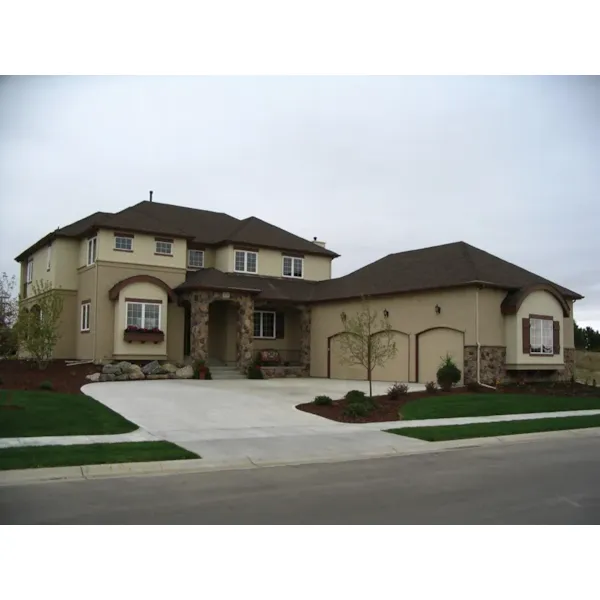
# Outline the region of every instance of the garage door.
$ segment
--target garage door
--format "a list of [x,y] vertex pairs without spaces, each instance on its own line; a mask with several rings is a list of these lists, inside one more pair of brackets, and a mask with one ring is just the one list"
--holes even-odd
[[[383,367],[375,367],[372,377],[373,380],[396,382],[407,382],[409,379],[409,339],[408,335],[398,332],[393,332],[394,339],[398,351],[395,357],[387,361]],[[366,369],[361,366],[343,364],[342,357],[342,353],[340,347],[340,336],[333,336],[330,341],[330,378],[335,379],[367,380]]]
[[419,334],[417,339],[418,349],[418,380],[421,384],[430,381],[436,381],[436,374],[442,360],[449,354],[462,373],[464,366],[464,333],[455,330],[443,328],[437,328]]

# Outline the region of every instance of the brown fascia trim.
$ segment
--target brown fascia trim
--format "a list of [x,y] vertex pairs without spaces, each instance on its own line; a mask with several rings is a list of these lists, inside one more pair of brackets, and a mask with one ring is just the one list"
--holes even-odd
[[154,304],[162,304],[162,300],[150,299],[137,298],[133,298],[125,297],[125,302],[147,303]]
[[22,262],[40,249],[52,242],[55,239],[59,237],[68,237],[56,232],[52,232],[47,234],[24,251],[16,257],[14,258],[15,262]]
[[[313,255],[328,257],[332,259],[339,257],[341,255],[320,246],[315,245],[315,251],[309,250],[302,250],[303,253]],[[296,250],[287,250],[279,246],[269,244],[261,243],[260,248],[269,249],[284,252],[290,251],[291,252],[299,252]],[[236,246],[238,244],[245,245],[242,243],[230,240],[224,240],[214,244],[210,244],[216,248],[218,248],[227,245],[232,245]],[[318,248],[320,248],[325,251],[319,251]],[[306,241],[310,244],[312,242]]]

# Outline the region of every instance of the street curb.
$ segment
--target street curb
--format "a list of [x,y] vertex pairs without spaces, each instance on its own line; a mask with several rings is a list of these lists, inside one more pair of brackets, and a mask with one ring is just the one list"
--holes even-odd
[[358,455],[316,456],[295,460],[286,459],[271,461],[246,458],[226,461],[213,461],[201,459],[91,465],[18,470],[0,471],[0,487],[4,486],[63,481],[79,481],[141,475],[162,475],[193,473],[203,473],[234,470],[251,470],[264,468],[345,462],[426,454],[439,454],[447,451],[521,443],[528,443],[556,438],[571,438],[600,437],[600,427],[494,437],[474,438],[441,442],[424,442],[423,445],[404,450],[398,450],[391,446],[389,451],[369,453]]

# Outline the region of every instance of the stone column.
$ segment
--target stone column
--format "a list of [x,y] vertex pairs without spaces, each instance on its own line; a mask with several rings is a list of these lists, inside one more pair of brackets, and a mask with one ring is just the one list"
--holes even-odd
[[239,307],[238,312],[237,335],[237,366],[240,371],[245,371],[252,362],[253,358],[253,324],[254,302],[253,297],[244,295],[237,298]]
[[301,331],[300,354],[300,363],[303,368],[303,372],[306,376],[310,375],[311,331],[311,308],[307,306],[300,306],[300,327]]
[[563,348],[564,362],[565,368],[560,377],[563,381],[571,381],[575,374],[575,348]]
[[190,347],[191,357],[195,360],[207,360],[208,352],[209,318],[209,308],[211,297],[205,292],[197,292],[191,294],[189,298],[191,306],[190,329],[191,340]]

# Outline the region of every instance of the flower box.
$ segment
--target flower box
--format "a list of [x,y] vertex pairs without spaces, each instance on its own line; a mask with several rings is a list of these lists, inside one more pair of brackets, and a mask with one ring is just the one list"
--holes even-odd
[[138,342],[143,343],[147,342],[156,344],[164,341],[164,332],[158,329],[145,329],[129,327],[124,332],[124,341],[129,343],[134,342]]

